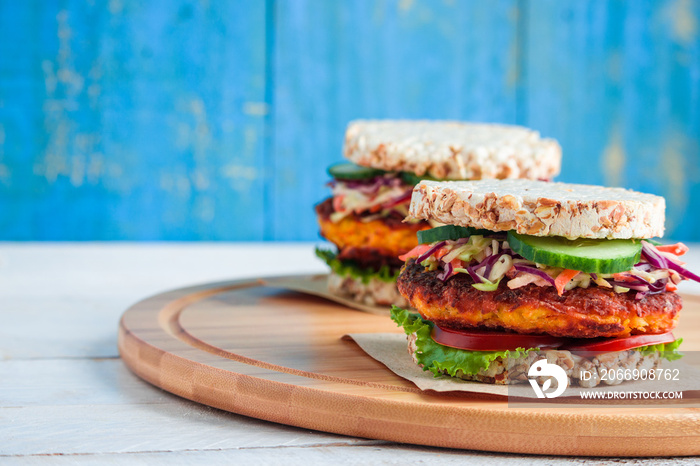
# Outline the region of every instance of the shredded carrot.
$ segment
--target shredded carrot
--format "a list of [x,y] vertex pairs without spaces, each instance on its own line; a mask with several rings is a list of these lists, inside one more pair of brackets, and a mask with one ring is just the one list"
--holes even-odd
[[440,259],[449,252],[448,251],[446,248],[439,248],[434,254],[434,257],[435,255],[436,259]]
[[578,270],[565,269],[559,274],[555,280],[555,286],[557,290],[559,296],[562,296],[565,287],[575,276],[579,274]]
[[614,274],[613,275],[614,279],[618,281],[629,282],[633,282],[638,280],[638,278],[631,276],[627,274],[620,273],[616,273]]
[[677,286],[676,286],[670,282],[666,284],[666,291],[668,291],[672,292],[677,290]]
[[408,259],[418,257],[432,247],[428,244],[422,244],[413,248],[413,249],[402,255],[398,256],[399,259],[403,261],[407,261]]
[[337,196],[333,197],[333,201],[332,202],[334,210],[338,212],[342,212],[344,210],[342,204],[342,200],[343,200],[345,196],[343,195],[339,195],[341,196]]
[[656,246],[656,249],[659,251],[671,253],[677,256],[684,255],[690,249],[683,243],[678,243],[671,245],[664,245]]
[[455,270],[454,269],[463,267],[463,261],[458,258],[454,258],[450,263],[452,265],[453,269],[453,270],[450,276],[453,276],[460,272],[458,272]]

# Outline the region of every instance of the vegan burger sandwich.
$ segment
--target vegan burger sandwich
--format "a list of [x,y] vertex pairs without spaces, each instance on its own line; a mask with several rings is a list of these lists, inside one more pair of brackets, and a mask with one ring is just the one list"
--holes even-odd
[[350,162],[333,165],[328,171],[333,180],[329,183],[333,195],[316,206],[321,235],[337,247],[337,251],[320,250],[316,253],[332,267],[328,285],[331,292],[372,305],[407,304],[396,288],[396,278],[402,263],[397,257],[417,246],[416,233],[439,224],[430,219],[416,219],[405,222],[413,188],[421,179],[498,179],[517,178],[550,179],[560,171],[561,150],[556,141],[540,138],[538,133],[522,127],[512,126],[441,121],[355,121],[348,124],[343,153]]
[[[567,375],[584,387],[600,384],[600,369],[655,367],[661,357],[676,358],[679,342],[672,334],[683,303],[675,288],[685,279],[700,281],[700,277],[685,268],[680,256],[688,250],[682,243],[663,246],[650,238],[663,236],[665,200],[661,197],[623,189],[525,180],[479,181],[459,182],[420,182],[413,191],[409,219],[439,221],[443,226],[418,232],[419,245],[401,257],[405,262],[397,282],[400,293],[418,313],[395,307],[391,316],[407,333],[411,355],[420,366],[437,374],[490,383],[514,383],[527,380],[527,369],[533,361],[545,356],[567,370]],[[594,374],[589,380],[581,380],[582,370]]]

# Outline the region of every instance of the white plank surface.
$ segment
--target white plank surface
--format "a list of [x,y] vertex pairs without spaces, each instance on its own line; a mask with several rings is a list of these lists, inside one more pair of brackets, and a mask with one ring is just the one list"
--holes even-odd
[[301,446],[335,444],[353,445],[365,443],[369,440],[357,439],[281,426],[178,400],[158,404],[45,406],[7,409],[0,410],[0,422],[9,426],[1,431],[2,438],[12,440],[0,448],[0,455],[27,455],[132,453],[139,452],[235,449],[286,446]]
[[359,465],[392,465],[405,466],[411,464],[462,465],[515,466],[559,466],[593,464],[603,466],[636,465],[672,466],[697,464],[697,459],[690,458],[680,459],[657,458],[653,459],[614,459],[600,458],[592,459],[540,456],[523,456],[495,453],[452,450],[413,446],[387,445],[311,445],[307,446],[283,446],[272,448],[244,448],[233,450],[223,450],[171,452],[149,452],[133,454],[70,455],[45,457],[29,456],[4,458],[3,465],[91,465],[95,464],[141,466],[161,464],[222,466],[241,465],[263,466],[316,465],[350,466]]
[[185,400],[149,385],[132,374],[119,359],[72,359],[12,360],[0,362],[0,380],[13,382],[0,387],[0,438],[12,441],[0,443],[0,455],[120,453],[251,448],[275,446],[368,443],[364,440],[282,426],[214,409]]
[[[165,290],[200,283],[257,276],[325,272],[325,266],[314,257],[312,244],[4,244],[0,244],[0,464],[234,464],[349,464],[372,463],[399,464],[418,462],[443,465],[469,462],[473,464],[580,464],[582,459],[525,456],[456,451],[396,445],[390,443],[345,437],[279,425],[220,411],[192,403],[153,387],[131,374],[119,360],[116,345],[117,322],[123,311],[136,301]],[[602,464],[698,464],[700,458],[663,460],[616,460]],[[696,245],[688,261],[696,270],[700,268],[700,245]],[[700,291],[700,286],[685,286],[684,292]]]
[[54,244],[39,245],[11,244],[0,245],[0,358],[77,357],[117,357],[116,330],[120,316],[127,307],[144,298],[164,291],[200,283],[272,275],[325,272],[325,266],[315,256],[311,244],[234,245],[216,244],[176,244],[166,243],[140,244],[110,243],[109,245],[87,244],[76,245]]

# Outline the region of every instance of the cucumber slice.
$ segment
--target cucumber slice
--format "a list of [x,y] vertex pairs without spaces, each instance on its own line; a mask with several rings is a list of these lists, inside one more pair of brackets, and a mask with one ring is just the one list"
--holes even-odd
[[475,234],[491,233],[484,230],[478,230],[474,228],[450,225],[442,226],[426,230],[422,230],[418,231],[417,236],[419,244],[433,243],[435,242],[447,240],[455,240],[471,236]]
[[370,179],[385,173],[383,170],[358,165],[351,163],[342,162],[330,166],[327,170],[328,174],[335,179],[344,180],[357,180]]
[[642,246],[640,240],[626,239],[582,239],[571,240],[561,237],[543,237],[523,235],[509,231],[508,240],[511,249],[525,258],[534,262],[554,267],[561,267],[588,273],[616,273],[630,270],[640,259]]
[[406,184],[416,186],[421,180],[442,181],[435,178],[426,175],[422,176],[419,176],[412,172],[399,172],[402,179]]

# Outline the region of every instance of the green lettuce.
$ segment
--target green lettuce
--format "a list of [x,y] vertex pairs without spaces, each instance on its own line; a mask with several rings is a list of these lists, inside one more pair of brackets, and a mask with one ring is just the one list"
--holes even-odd
[[683,356],[679,351],[678,353],[678,348],[684,339],[680,338],[672,342],[663,344],[651,345],[640,347],[635,350],[641,351],[645,354],[652,353],[658,351],[660,357],[670,361],[681,359]]
[[[499,357],[521,358],[531,351],[539,351],[535,348],[498,351],[470,351],[448,347],[435,342],[431,336],[433,323],[423,319],[420,315],[393,305],[391,312],[391,317],[398,326],[403,328],[407,336],[414,333],[417,335],[415,356],[419,364],[423,366],[423,370],[430,370],[436,377],[445,373],[454,377],[458,376],[458,371],[467,374],[475,374],[482,370],[487,370],[492,362]],[[661,357],[670,361],[680,359],[683,355],[677,351],[683,339],[679,339],[670,343],[646,346],[635,349],[647,353],[652,353],[658,351]]]
[[423,366],[423,370],[430,370],[436,377],[445,373],[456,378],[459,371],[465,374],[476,374],[482,370],[487,370],[492,362],[499,357],[519,358],[526,355],[530,351],[538,350],[534,348],[529,349],[519,348],[515,350],[493,351],[471,351],[453,348],[436,343],[430,335],[434,324],[423,319],[420,315],[393,305],[391,312],[391,317],[398,326],[403,328],[407,336],[414,333],[417,335],[415,356],[419,364]]
[[393,270],[387,265],[382,266],[380,269],[376,270],[364,268],[352,261],[343,261],[337,258],[337,254],[329,250],[317,248],[315,250],[316,256],[323,260],[331,269],[335,273],[340,276],[350,276],[355,279],[360,279],[364,284],[368,284],[371,279],[375,278],[385,282],[395,282],[399,274],[399,269]]

